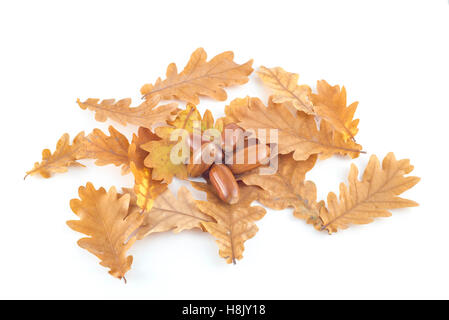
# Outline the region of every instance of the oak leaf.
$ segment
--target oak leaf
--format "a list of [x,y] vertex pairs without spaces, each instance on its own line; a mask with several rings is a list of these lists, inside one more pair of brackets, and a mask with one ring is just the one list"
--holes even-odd
[[234,263],[243,258],[244,244],[245,241],[255,236],[258,230],[255,221],[262,219],[267,211],[262,206],[251,206],[252,202],[257,199],[259,188],[257,187],[240,184],[240,198],[238,203],[234,204],[228,204],[219,199],[213,190],[210,184],[196,182],[192,182],[193,187],[199,190],[207,193],[207,201],[197,201],[198,208],[204,213],[214,218],[217,222],[201,222],[205,230],[215,237],[219,248],[219,255],[226,259],[227,263]]
[[319,127],[319,131],[320,141],[325,144],[334,146],[336,149],[330,149],[320,154],[319,157],[322,160],[329,158],[333,155],[338,154],[344,156],[349,156],[352,158],[356,158],[362,153],[367,153],[364,151],[362,151],[362,146],[353,139],[345,139],[342,133],[335,130],[332,125],[325,121],[321,121]]
[[136,211],[128,214],[130,199],[128,194],[118,196],[115,188],[113,186],[107,193],[103,187],[97,190],[89,183],[84,187],[79,187],[79,195],[80,199],[72,199],[70,203],[72,210],[80,219],[76,220],[66,221],[69,227],[78,232],[83,233],[88,236],[79,240],[78,245],[95,255],[101,260],[100,264],[110,269],[109,273],[113,276],[119,279],[124,278],[126,272],[130,270],[133,259],[133,256],[126,256],[127,252],[136,240],[134,233],[142,223],[143,216]]
[[378,158],[374,155],[372,155],[366,168],[363,175],[362,180],[358,180],[358,170],[355,165],[351,165],[348,180],[348,185],[341,183],[339,200],[333,192],[329,193],[327,199],[327,209],[323,207],[320,214],[323,223],[322,230],[326,229],[330,233],[336,232],[341,229],[345,229],[351,224],[364,224],[371,223],[375,217],[387,217],[391,216],[390,209],[418,206],[416,202],[398,197],[398,195],[411,188],[419,182],[420,178],[412,176],[404,177],[414,169],[408,159],[396,160],[394,153],[390,153],[384,158],[381,168]]
[[141,227],[137,234],[138,239],[142,239],[152,233],[159,232],[164,232],[172,230],[176,233],[178,233],[184,230],[202,227],[201,222],[210,222],[214,220],[211,217],[201,212],[197,207],[195,200],[187,188],[182,187],[178,190],[177,199],[169,189],[157,197],[151,210],[145,214],[145,217]]
[[84,167],[77,160],[81,159],[80,152],[82,149],[82,144],[84,137],[84,132],[81,132],[76,136],[71,145],[69,134],[64,134],[57,143],[55,150],[53,154],[49,149],[44,149],[42,152],[42,162],[36,162],[32,170],[27,172],[25,178],[30,175],[40,174],[43,178],[50,178],[55,173],[62,173],[67,171],[69,167],[79,166]]
[[346,107],[346,91],[344,87],[342,89],[337,85],[332,87],[324,80],[317,82],[317,94],[313,94],[309,86],[297,84],[299,75],[288,72],[279,67],[269,69],[265,67],[261,67],[257,73],[267,87],[272,88],[273,94],[273,102],[285,104],[287,107],[302,111],[308,114],[317,116],[327,122],[338,132],[342,133],[341,137],[345,140],[354,138],[358,131],[357,127],[359,120],[353,119],[358,103],[357,101]]
[[168,66],[165,80],[158,78],[155,84],[146,84],[141,88],[141,92],[146,99],[150,99],[156,95],[160,95],[164,99],[178,99],[195,104],[199,104],[199,95],[206,96],[222,101],[226,100],[227,94],[223,88],[234,85],[239,85],[248,82],[248,75],[252,73],[252,60],[240,65],[234,62],[234,54],[230,51],[224,52],[207,61],[207,55],[203,48],[199,48],[191,54],[189,61],[182,72],[178,73],[176,64],[172,63]]
[[[157,197],[166,190],[168,185],[153,179],[152,174],[152,169],[145,167],[144,162],[149,153],[141,148],[141,146],[151,141],[160,141],[159,137],[148,129],[143,127],[139,127],[138,134],[134,134],[128,152],[128,157],[130,162],[131,170],[135,179],[135,184],[132,192],[127,192],[133,195],[131,203],[137,207],[143,213],[151,210],[155,198]],[[135,196],[135,202],[133,200]]]
[[187,135],[178,136],[178,140],[173,140],[172,133],[178,129],[184,129],[186,133],[201,133],[208,129],[215,128],[222,131],[222,123],[218,122],[214,126],[214,119],[210,111],[206,110],[203,117],[193,104],[187,104],[186,109],[179,112],[175,120],[167,122],[167,125],[155,128],[155,132],[162,139],[157,141],[151,141],[142,145],[141,148],[149,153],[145,160],[145,166],[153,169],[153,179],[162,180],[169,184],[172,180],[173,176],[183,179],[187,178],[187,168],[185,164],[188,158],[188,154],[183,155],[180,149],[179,161],[176,163],[172,162],[170,156],[173,148],[179,143],[186,143]]
[[[275,103],[270,99],[267,107],[257,98],[247,98],[233,100],[230,105],[226,106],[225,111],[228,118],[232,121],[236,122],[245,129],[250,130],[254,130],[257,137],[270,141],[270,130],[276,130],[278,137],[278,152],[281,154],[287,154],[293,152],[293,158],[297,161],[307,160],[312,154],[319,154],[320,158],[326,158],[333,154],[346,154],[354,158],[358,156],[361,151],[361,146],[352,141],[345,142],[338,138],[328,124],[324,122],[320,124],[319,130],[314,117],[301,112],[294,115],[282,104]],[[259,136],[259,129],[266,129]]]
[[208,129],[214,128],[214,119],[210,110],[206,110],[202,117],[201,114],[197,109],[195,105],[188,103],[186,108],[178,113],[176,118],[172,121],[167,121],[167,125],[161,126],[156,128],[155,131],[158,136],[164,139],[169,139],[174,130],[179,129],[184,129],[187,133],[192,133],[201,131],[202,132]]
[[261,66],[257,72],[258,75],[267,87],[273,90],[273,102],[278,103],[284,103],[292,107],[297,110],[302,111],[313,116],[315,112],[313,108],[313,104],[310,100],[311,88],[306,85],[298,85],[299,74],[297,74],[288,72],[280,67],[268,68]]
[[201,130],[203,131],[214,128],[220,131],[224,130],[223,129],[223,125],[219,123],[219,122],[217,119],[217,124],[214,120],[214,118],[211,111],[207,109],[204,113],[201,122]]
[[129,144],[128,139],[122,134],[110,125],[109,130],[110,136],[108,136],[99,129],[94,129],[93,132],[83,139],[83,146],[81,153],[82,158],[96,159],[95,164],[101,166],[112,164],[122,167],[122,174],[128,174],[130,169],[128,156]]
[[173,162],[171,158],[172,149],[176,143],[168,140],[160,140],[158,141],[151,141],[141,146],[142,149],[148,151],[149,153],[144,162],[145,166],[153,169],[152,176],[154,180],[161,180],[165,183],[171,183],[174,176],[180,179],[187,179],[187,168],[182,157],[181,150],[179,156],[179,162]]
[[340,88],[338,85],[332,86],[328,84],[325,80],[317,81],[317,94],[312,94],[311,99],[314,105],[314,110],[318,116],[326,121],[337,131],[341,133],[344,140],[353,139],[358,131],[358,127],[359,119],[353,119],[356,110],[359,102],[355,102],[346,107],[346,91],[345,87]]
[[135,178],[134,191],[136,195],[136,205],[140,208],[142,213],[144,212],[148,212],[152,209],[153,205],[155,199],[167,189],[168,185],[157,180],[153,180],[152,175],[152,170],[148,168],[144,167],[138,168],[134,162],[131,162],[131,170]]
[[315,184],[311,181],[305,181],[306,173],[312,169],[317,159],[316,155],[310,157],[304,161],[295,161],[291,154],[278,155],[277,171],[272,174],[260,174],[258,169],[244,174],[239,177],[245,184],[258,186],[264,190],[258,193],[258,201],[266,207],[277,210],[281,210],[290,207],[294,208],[293,214],[297,217],[306,220],[306,222],[312,224],[317,228],[321,227],[320,208],[324,203],[317,203],[316,199],[317,197]]
[[162,139],[148,129],[143,127],[139,127],[137,135],[133,134],[132,140],[128,150],[128,156],[129,162],[133,162],[138,169],[142,169],[144,166],[144,159],[148,156],[149,152],[142,149],[141,146],[151,141],[158,141]]
[[90,98],[83,102],[78,99],[77,102],[83,110],[88,109],[94,111],[96,120],[102,122],[106,121],[108,118],[124,125],[129,123],[151,129],[153,125],[160,123],[164,123],[169,120],[173,120],[176,116],[177,110],[177,104],[172,103],[156,107],[160,101],[160,97],[158,95],[154,95],[149,99],[141,103],[139,106],[131,108],[131,98],[123,99],[116,102],[114,99],[109,99],[101,101],[98,99],[94,99]]

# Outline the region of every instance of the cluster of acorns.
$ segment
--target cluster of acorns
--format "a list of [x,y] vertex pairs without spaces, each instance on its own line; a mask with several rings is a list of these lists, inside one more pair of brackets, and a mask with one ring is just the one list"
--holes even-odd
[[191,151],[191,155],[187,167],[187,172],[190,177],[198,177],[202,176],[211,183],[220,199],[229,204],[234,204],[238,202],[240,194],[239,187],[237,182],[235,176],[254,169],[266,163],[270,155],[270,148],[265,144],[259,143],[258,139],[250,137],[249,133],[245,131],[239,126],[233,123],[228,123],[223,129],[222,135],[218,142],[210,141],[208,137],[202,137],[198,139],[192,134],[187,138],[187,143]]

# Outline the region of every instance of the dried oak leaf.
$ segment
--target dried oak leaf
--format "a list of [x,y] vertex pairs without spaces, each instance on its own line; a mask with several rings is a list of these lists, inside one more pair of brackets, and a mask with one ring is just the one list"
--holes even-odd
[[161,140],[157,141],[151,141],[141,146],[145,150],[149,152],[149,153],[144,162],[145,166],[153,169],[152,174],[152,178],[156,180],[161,180],[165,183],[170,184],[174,176],[180,179],[186,179],[188,175],[186,166],[180,149],[178,156],[177,154],[176,157],[180,162],[172,161],[171,157],[172,149],[177,143],[167,140]]
[[310,100],[311,88],[306,85],[298,85],[299,74],[297,74],[288,72],[280,67],[268,68],[261,66],[257,72],[258,75],[267,87],[269,87],[273,92],[273,102],[278,103],[284,103],[293,108],[311,115],[315,114],[312,103]]
[[223,129],[223,125],[219,119],[218,118],[216,123],[215,121],[211,111],[207,109],[204,113],[201,122],[201,130],[203,131],[214,128],[220,131],[220,133]]
[[80,199],[72,199],[70,203],[72,209],[75,214],[79,216],[80,220],[75,220],[67,221],[68,226],[74,230],[86,234],[88,237],[79,240],[78,245],[95,255],[101,260],[100,264],[110,269],[109,273],[113,276],[119,279],[124,278],[126,272],[130,270],[133,259],[133,256],[126,256],[127,252],[136,240],[136,236],[132,235],[142,223],[143,216],[136,211],[128,214],[130,199],[130,195],[127,194],[119,196],[113,186],[107,193],[103,187],[97,190],[89,183],[84,187],[79,187],[79,195]]
[[357,126],[360,121],[357,119],[353,119],[358,103],[357,101],[346,107],[346,91],[344,87],[342,89],[337,85],[332,87],[324,80],[317,82],[317,94],[312,94],[310,87],[303,85],[298,85],[298,74],[288,72],[279,67],[269,69],[265,67],[261,67],[257,73],[267,87],[272,88],[273,94],[273,102],[278,103],[283,103],[288,107],[292,106],[297,110],[302,111],[311,115],[315,115],[329,123],[336,131],[341,133],[344,140],[351,139],[357,134],[358,130]]
[[327,210],[325,207],[321,208],[320,216],[323,224],[322,230],[326,229],[330,233],[336,232],[341,229],[345,229],[351,224],[364,224],[371,223],[375,217],[387,217],[391,216],[390,209],[418,206],[416,202],[396,196],[411,188],[419,182],[420,178],[412,176],[404,177],[414,169],[408,159],[396,160],[394,153],[390,153],[384,158],[381,168],[378,158],[374,155],[372,155],[366,168],[363,175],[362,180],[358,180],[358,170],[356,166],[352,165],[349,173],[348,182],[348,186],[343,183],[340,184],[340,195],[338,200],[336,195],[332,192],[328,194],[327,201]]
[[[296,113],[296,115],[292,114],[285,105],[275,103],[270,99],[267,107],[257,98],[247,98],[233,100],[230,105],[226,106],[225,110],[228,121],[236,122],[245,129],[250,130],[254,130],[257,137],[270,141],[271,129],[276,130],[278,137],[278,152],[281,154],[287,154],[293,152],[293,158],[297,161],[307,160],[312,154],[318,154],[321,159],[326,158],[334,154],[343,154],[348,155],[354,158],[358,156],[361,151],[361,146],[352,141],[345,142],[337,136],[330,126],[326,122],[322,122],[319,130],[314,117],[301,112]],[[259,136],[259,129],[264,129],[267,131],[262,131]]]
[[148,128],[139,127],[137,135],[133,133],[133,138],[128,151],[128,157],[130,162],[131,170],[135,178],[135,184],[133,189],[134,193],[132,199],[136,198],[135,201],[131,201],[131,203],[139,208],[141,212],[146,212],[151,210],[155,198],[157,197],[167,189],[167,185],[153,179],[152,176],[152,169],[145,167],[144,162],[149,153],[141,148],[142,145],[151,141],[159,141],[160,139],[157,135],[153,133]]
[[[214,119],[210,111],[207,109],[202,118],[202,116],[193,104],[188,104],[185,110],[179,112],[175,120],[168,122],[166,126],[159,127],[155,129],[156,134],[163,139],[156,141],[151,141],[142,145],[141,148],[149,153],[145,160],[145,166],[153,169],[153,179],[158,180],[162,180],[169,184],[172,180],[173,176],[183,179],[187,179],[187,169],[185,162],[188,158],[188,154],[183,155],[181,147],[179,150],[179,161],[175,163],[171,159],[172,148],[176,146],[180,147],[179,142],[185,141],[186,136],[179,136],[177,141],[171,141],[171,134],[177,129],[184,129],[188,132],[193,133],[195,129],[202,132],[206,130],[214,127]],[[217,122],[217,128],[220,128],[220,122]],[[197,129],[194,125],[198,125]]]
[[137,234],[138,239],[142,239],[152,233],[159,232],[164,232],[172,230],[176,233],[178,233],[184,230],[196,228],[201,228],[201,222],[209,222],[214,221],[211,217],[201,212],[197,207],[195,200],[187,188],[182,187],[178,190],[177,199],[169,189],[157,197],[150,212],[146,213],[142,225]]
[[177,104],[172,103],[156,107],[160,100],[159,95],[155,95],[143,102],[137,107],[130,108],[131,102],[129,98],[120,100],[116,102],[114,99],[109,99],[101,101],[98,99],[94,99],[90,98],[83,102],[78,99],[77,102],[83,110],[88,109],[94,111],[96,120],[102,122],[106,121],[108,118],[124,125],[128,123],[144,127],[151,129],[154,124],[159,123],[164,123],[175,118],[178,111]]
[[217,222],[201,222],[205,230],[215,237],[219,248],[219,255],[226,259],[227,263],[234,263],[243,258],[244,244],[245,241],[254,237],[258,230],[255,221],[262,219],[267,211],[262,206],[251,206],[252,202],[257,199],[259,188],[257,187],[240,184],[240,198],[238,203],[231,205],[224,202],[217,197],[210,184],[196,182],[192,182],[193,187],[198,190],[206,192],[208,201],[197,201],[198,208],[204,213],[214,218]]
[[110,125],[109,130],[110,136],[108,136],[99,129],[94,129],[93,132],[83,139],[83,147],[80,154],[82,158],[96,159],[95,164],[101,166],[112,164],[116,166],[122,166],[122,174],[128,174],[130,169],[128,156],[129,144],[128,139],[122,134]]
[[342,133],[335,130],[329,123],[325,121],[321,121],[319,127],[319,131],[320,141],[326,144],[335,146],[335,150],[328,150],[328,152],[324,152],[319,155],[319,159],[323,160],[330,157],[335,154],[338,154],[344,156],[349,156],[352,158],[356,158],[362,153],[367,153],[364,151],[362,151],[362,146],[352,139],[347,139],[345,140]]
[[317,197],[315,184],[311,181],[305,181],[306,173],[312,169],[317,159],[316,155],[310,157],[304,161],[295,161],[291,154],[278,155],[277,171],[273,174],[261,174],[256,170],[242,175],[238,178],[248,185],[255,185],[260,187],[264,190],[259,192],[258,197],[258,201],[268,208],[280,210],[290,207],[294,208],[293,214],[297,217],[306,220],[306,222],[312,224],[318,229],[321,227],[320,211],[320,207],[324,205],[324,202],[317,203],[316,199]]
[[168,185],[164,183],[161,183],[161,181],[153,180],[152,175],[152,170],[146,167],[138,168],[134,162],[131,162],[131,170],[135,178],[134,191],[136,195],[136,205],[140,208],[142,213],[144,212],[148,212],[152,209],[155,199],[167,189]]
[[150,99],[155,95],[159,95],[164,99],[177,99],[196,104],[198,104],[200,95],[210,97],[222,101],[226,100],[227,94],[223,88],[234,85],[239,85],[248,82],[248,75],[252,73],[252,60],[240,65],[234,62],[234,54],[230,51],[224,52],[207,61],[207,55],[203,48],[199,48],[191,54],[189,61],[182,72],[178,73],[177,67],[175,63],[171,63],[167,68],[165,80],[158,78],[155,84],[146,84],[141,88],[141,92],[146,99]]
[[151,141],[155,141],[162,140],[158,136],[148,129],[143,127],[139,127],[137,135],[133,134],[132,140],[128,150],[128,156],[129,162],[134,162],[134,163],[138,169],[142,169],[144,166],[144,159],[148,156],[149,152],[142,149],[141,146]]
[[212,113],[207,109],[202,117],[201,114],[197,109],[195,105],[189,103],[184,110],[180,111],[177,115],[176,119],[172,121],[167,121],[167,125],[158,127],[155,130],[156,134],[160,137],[164,139],[169,139],[174,130],[179,129],[183,129],[187,132],[192,133],[196,130],[203,132],[208,129],[214,128],[214,119]]
[[44,149],[42,153],[42,162],[36,162],[32,170],[27,172],[25,178],[29,175],[34,175],[39,174],[45,178],[50,178],[52,174],[66,172],[70,166],[74,166],[83,167],[83,165],[77,162],[80,158],[80,151],[82,148],[82,144],[84,137],[84,132],[81,132],[76,136],[71,145],[69,134],[64,134],[57,143],[55,150],[53,154],[49,149]]
[[329,123],[334,129],[342,134],[344,140],[353,139],[358,131],[358,127],[359,119],[354,119],[354,114],[358,106],[358,102],[355,102],[346,107],[346,91],[345,87],[340,88],[338,85],[332,86],[328,84],[325,80],[317,81],[317,94],[312,94],[311,99],[314,105],[314,110],[317,115]]

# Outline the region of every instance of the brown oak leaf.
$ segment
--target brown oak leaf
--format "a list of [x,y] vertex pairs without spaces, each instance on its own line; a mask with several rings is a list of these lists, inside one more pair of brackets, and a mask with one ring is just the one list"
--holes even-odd
[[345,142],[349,139],[353,140],[358,131],[357,127],[359,120],[353,119],[358,103],[357,101],[346,107],[346,91],[344,87],[342,89],[337,85],[332,87],[324,80],[317,82],[317,94],[313,94],[309,86],[305,85],[298,85],[298,75],[294,73],[290,73],[279,67],[271,68],[261,67],[257,73],[267,87],[272,88],[273,94],[272,100],[276,103],[281,103],[290,109],[302,111],[308,114],[317,116],[330,124],[335,131],[341,133],[341,136],[337,134],[336,138],[342,138]]
[[166,190],[168,185],[160,182],[153,179],[152,174],[152,169],[145,167],[144,162],[149,153],[141,148],[142,145],[151,141],[159,141],[160,139],[157,135],[153,133],[148,129],[143,127],[139,127],[137,135],[133,133],[133,138],[128,151],[128,157],[130,162],[131,170],[135,178],[134,193],[132,199],[135,197],[135,201],[131,201],[133,205],[135,204],[140,210],[142,212],[150,211],[154,202],[154,199]]
[[144,167],[138,168],[134,162],[131,162],[131,170],[135,178],[134,190],[136,197],[136,205],[140,208],[142,213],[144,212],[148,212],[152,209],[155,199],[167,189],[168,185],[164,183],[161,183],[161,181],[153,180],[152,175],[152,169]]
[[134,233],[142,223],[143,217],[144,216],[135,211],[128,214],[130,199],[130,195],[127,194],[118,196],[116,190],[113,186],[107,193],[103,187],[97,190],[89,183],[84,187],[79,187],[79,195],[80,199],[72,199],[70,205],[73,211],[80,219],[76,220],[66,221],[69,227],[78,232],[83,233],[88,236],[79,240],[78,245],[95,255],[101,260],[100,264],[110,269],[109,273],[113,276],[119,279],[124,278],[126,272],[130,270],[133,259],[133,256],[126,256],[127,252],[136,240]]
[[227,94],[223,88],[234,85],[239,85],[248,82],[248,75],[252,73],[252,60],[241,65],[237,64],[233,61],[235,55],[230,51],[224,52],[207,61],[207,55],[203,48],[199,48],[191,54],[189,61],[182,72],[178,73],[177,67],[175,63],[171,63],[167,68],[165,80],[158,78],[155,84],[146,84],[141,88],[141,92],[146,99],[150,99],[156,95],[160,95],[164,99],[178,99],[195,104],[199,104],[199,95],[206,96],[222,101],[226,100]]
[[324,144],[335,146],[335,149],[330,149],[323,153],[319,154],[319,159],[323,160],[328,158],[335,154],[345,156],[349,156],[352,158],[357,158],[361,153],[365,154],[366,152],[362,150],[362,146],[353,139],[349,139],[345,140],[342,133],[335,130],[329,123],[325,121],[321,121],[319,127],[319,133],[320,139]]
[[336,232],[341,229],[345,229],[351,224],[365,224],[373,222],[375,217],[387,217],[391,216],[390,209],[418,206],[416,202],[398,197],[398,195],[411,188],[419,182],[420,178],[412,176],[404,177],[414,169],[408,159],[396,160],[394,153],[390,153],[384,158],[381,168],[378,158],[374,155],[372,155],[366,168],[363,175],[362,180],[358,180],[358,170],[355,165],[351,165],[348,180],[348,185],[341,183],[339,200],[333,192],[329,193],[327,199],[327,208],[323,207],[320,214],[323,223],[322,230],[326,229],[330,233]]
[[207,201],[197,201],[198,208],[204,213],[214,218],[217,222],[201,222],[205,230],[215,237],[219,248],[219,255],[226,259],[227,263],[234,263],[243,258],[244,244],[245,241],[255,236],[258,230],[255,221],[262,219],[267,211],[262,206],[251,206],[252,202],[257,199],[259,188],[254,186],[247,186],[240,182],[240,200],[235,204],[228,204],[219,199],[213,190],[210,184],[196,182],[192,182],[193,187],[199,190],[207,193]]
[[95,164],[101,166],[112,164],[116,166],[122,166],[122,174],[126,174],[130,171],[128,155],[129,145],[128,139],[122,134],[110,125],[109,130],[110,136],[108,136],[99,129],[94,129],[93,132],[83,139],[83,146],[81,153],[82,158],[96,159]]
[[144,159],[148,156],[149,152],[142,149],[141,146],[151,141],[155,141],[162,140],[158,136],[148,129],[143,127],[139,127],[137,135],[133,134],[132,140],[128,150],[128,154],[129,162],[134,162],[134,163],[138,169],[142,169],[144,166]]
[[153,169],[152,174],[153,179],[157,180],[161,180],[165,183],[171,183],[174,176],[180,179],[187,179],[187,167],[183,161],[181,153],[179,157],[179,162],[172,161],[171,157],[172,149],[177,143],[167,140],[160,140],[158,141],[151,141],[141,146],[141,148],[149,152],[149,155],[146,157],[144,162],[145,166]]
[[317,159],[316,155],[310,157],[304,161],[295,161],[291,154],[278,155],[278,161],[276,173],[271,174],[260,174],[258,169],[242,175],[238,178],[248,185],[256,185],[263,189],[258,195],[258,201],[268,208],[280,210],[290,207],[294,208],[293,214],[297,217],[306,220],[306,222],[312,224],[318,229],[321,227],[321,219],[319,218],[320,208],[324,203],[317,203],[316,199],[317,197],[315,184],[311,181],[305,181],[306,173],[312,169]]
[[314,110],[318,116],[326,121],[337,131],[341,133],[344,140],[353,139],[358,131],[358,127],[359,119],[354,119],[354,114],[358,106],[358,102],[355,102],[346,107],[346,91],[345,87],[340,88],[338,85],[332,86],[328,84],[325,80],[317,81],[317,94],[312,94],[311,99],[314,105]]
[[[215,128],[222,131],[222,122],[218,121],[214,126],[214,119],[210,111],[206,110],[203,117],[193,104],[187,104],[185,110],[179,112],[175,120],[167,122],[167,125],[159,127],[155,129],[156,134],[163,139],[151,141],[142,145],[141,148],[149,153],[145,160],[145,166],[153,169],[153,179],[158,180],[162,180],[167,183],[171,182],[174,176],[181,179],[187,179],[187,168],[185,163],[190,154],[182,154],[182,147],[179,143],[186,143],[187,136],[183,134],[179,136],[171,137],[172,133],[178,129],[184,129],[186,133],[203,132],[208,129]],[[175,163],[171,159],[171,152],[179,151],[179,161]],[[184,144],[184,151],[188,149]],[[176,150],[172,149],[177,146]],[[221,135],[217,138],[221,139]],[[215,138],[211,137],[211,140]]]
[[50,178],[55,173],[62,173],[67,171],[68,167],[75,166],[82,167],[84,166],[75,160],[81,159],[80,152],[82,149],[82,144],[84,137],[84,132],[80,132],[74,139],[72,144],[70,144],[70,138],[68,133],[64,134],[57,143],[55,150],[53,154],[49,149],[44,149],[42,152],[42,162],[36,162],[32,170],[27,172],[25,178],[30,175],[40,174],[43,178]]
[[78,99],[77,102],[83,110],[88,109],[94,111],[96,120],[102,122],[106,121],[108,118],[124,125],[129,123],[151,129],[153,125],[160,123],[164,123],[175,118],[178,111],[177,104],[172,103],[156,107],[160,100],[160,96],[156,95],[143,102],[137,107],[130,108],[131,102],[129,98],[120,100],[116,102],[114,99],[109,99],[101,101],[98,99],[94,99],[90,98],[83,102]]
[[212,113],[207,109],[202,117],[201,114],[197,109],[195,105],[189,103],[186,106],[185,110],[180,111],[177,115],[176,119],[172,121],[168,121],[167,125],[158,127],[155,130],[156,134],[160,137],[164,139],[169,139],[174,130],[179,129],[183,129],[190,133],[197,132],[201,131],[202,132],[208,129],[214,128],[214,119]]
[[211,217],[201,212],[197,207],[195,200],[187,188],[182,187],[178,190],[177,199],[170,190],[167,190],[156,198],[151,211],[147,212],[141,227],[137,234],[138,239],[142,239],[152,233],[159,232],[164,232],[172,230],[176,233],[178,233],[184,230],[196,228],[201,228],[201,222],[209,222],[214,221]]
[[261,66],[257,72],[258,75],[267,87],[273,90],[273,102],[278,103],[284,103],[288,106],[311,115],[316,114],[313,108],[313,104],[310,100],[311,88],[306,85],[298,85],[299,74],[297,74],[288,72],[280,67],[268,68]]
[[[258,138],[267,139],[268,142],[272,138],[265,136],[271,134],[270,129],[276,130],[278,137],[278,152],[281,154],[287,154],[293,152],[293,158],[297,161],[307,160],[312,154],[319,154],[320,159],[326,158],[334,154],[345,154],[354,158],[358,156],[361,151],[361,146],[352,141],[345,142],[337,137],[330,126],[326,123],[322,122],[319,129],[314,117],[301,112],[294,115],[282,104],[275,103],[270,99],[267,107],[257,98],[247,98],[233,100],[230,105],[226,106],[225,111],[228,118],[232,121],[237,122],[242,127],[247,130],[254,130]],[[262,131],[260,136],[258,129],[264,129],[267,131]]]

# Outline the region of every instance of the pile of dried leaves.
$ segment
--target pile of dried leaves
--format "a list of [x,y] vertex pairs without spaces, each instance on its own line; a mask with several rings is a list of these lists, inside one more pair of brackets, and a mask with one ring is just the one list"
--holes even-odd
[[[26,176],[39,174],[47,179],[54,173],[66,172],[71,166],[84,166],[77,161],[84,159],[95,159],[98,166],[113,164],[121,168],[122,174],[133,173],[136,185],[119,193],[114,187],[107,191],[102,188],[97,189],[90,183],[79,188],[79,199],[71,199],[70,206],[79,219],[67,222],[69,227],[88,236],[79,240],[78,244],[98,257],[112,276],[122,279],[131,267],[133,257],[126,254],[134,242],[156,232],[180,231],[196,228],[212,234],[217,240],[220,255],[229,263],[242,259],[245,241],[255,236],[258,230],[255,222],[263,218],[266,211],[261,205],[252,206],[254,200],[271,209],[280,210],[291,207],[295,217],[303,219],[318,230],[333,233],[354,224],[371,223],[375,217],[391,216],[389,209],[417,206],[415,202],[397,196],[417,184],[420,178],[407,176],[413,169],[408,160],[397,160],[391,152],[380,162],[376,156],[372,155],[360,181],[357,167],[352,164],[347,182],[340,185],[340,194],[328,193],[327,202],[317,200],[315,183],[305,180],[306,173],[312,169],[317,159],[325,159],[336,154],[356,158],[363,150],[355,141],[359,120],[353,118],[358,102],[347,105],[345,87],[329,85],[325,80],[318,81],[315,94],[308,85],[298,85],[298,75],[279,68],[260,67],[257,74],[272,93],[266,106],[260,99],[248,97],[234,100],[224,108],[226,116],[215,121],[209,109],[202,116],[196,109],[200,96],[207,96],[223,102],[227,97],[225,87],[244,84],[252,72],[252,60],[240,65],[234,62],[233,52],[224,52],[207,61],[205,52],[202,48],[195,50],[183,71],[179,73],[174,62],[168,66],[165,79],[158,78],[154,84],[146,84],[141,89],[144,100],[139,106],[131,107],[131,99],[111,100],[88,99],[78,103],[81,108],[94,111],[96,120],[103,122],[109,118],[123,125],[130,124],[139,126],[131,141],[111,126],[107,135],[97,128],[87,136],[81,131],[71,143],[68,133],[61,137],[53,153],[47,149],[42,152],[42,159]],[[179,127],[193,133],[193,121],[201,122],[201,132],[211,128],[222,130],[230,122],[246,130],[276,129],[279,136],[277,147],[278,170],[273,175],[262,175],[258,168],[236,175],[240,192],[237,203],[224,202],[209,182],[192,182],[193,188],[206,192],[208,201],[196,201],[186,187],[181,187],[176,196],[167,188],[174,177],[187,180],[189,173],[186,163],[171,163],[169,156],[175,143],[169,139],[170,133]],[[161,104],[161,100],[179,100],[187,103],[184,110],[180,110],[176,103]]]

